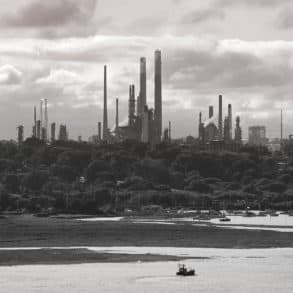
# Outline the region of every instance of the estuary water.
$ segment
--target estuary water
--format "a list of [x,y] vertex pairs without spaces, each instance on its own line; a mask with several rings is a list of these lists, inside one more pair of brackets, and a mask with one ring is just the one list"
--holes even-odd
[[211,224],[215,226],[223,228],[249,230],[263,230],[281,232],[287,233],[289,232],[293,232],[293,216],[281,214],[276,217],[270,216],[269,215],[261,217],[262,216],[248,217],[238,216],[236,215],[228,216],[231,221],[229,222],[221,222],[219,218],[214,219],[205,221],[195,219],[192,217],[184,217],[161,219],[163,218],[141,218],[137,219],[125,218],[122,217],[94,218],[79,219],[80,221],[91,222],[121,221],[129,221],[138,224],[156,224],[163,225],[190,224],[195,224],[195,226],[207,226],[207,224]]
[[107,263],[68,265],[47,265],[0,267],[0,292],[7,293],[68,293],[125,292],[129,293],[148,292],[174,292],[238,293],[265,293],[286,293],[293,292],[293,249],[258,249],[246,250],[188,248],[128,247],[124,248],[120,247],[106,248],[90,248],[99,251],[106,251],[116,253],[154,253],[206,257],[210,259],[197,259],[185,261],[186,265],[195,268],[197,273],[195,277],[176,277],[177,262],[127,263]]

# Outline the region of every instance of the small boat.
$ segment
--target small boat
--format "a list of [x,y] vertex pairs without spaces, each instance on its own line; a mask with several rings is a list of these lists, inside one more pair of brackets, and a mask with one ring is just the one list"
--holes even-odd
[[220,218],[219,221],[222,222],[231,222],[231,219],[227,217],[223,217],[225,218]]
[[179,264],[179,269],[177,273],[175,274],[178,276],[194,276],[195,274],[195,270],[193,269],[187,269],[185,265],[184,264],[180,265],[182,264]]

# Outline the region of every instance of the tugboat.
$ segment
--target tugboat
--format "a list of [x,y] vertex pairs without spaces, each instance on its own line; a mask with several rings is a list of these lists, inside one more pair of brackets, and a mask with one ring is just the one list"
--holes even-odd
[[182,264],[179,264],[179,269],[177,273],[175,274],[178,276],[195,276],[195,270],[193,269],[187,269],[185,265],[184,264],[180,265]]

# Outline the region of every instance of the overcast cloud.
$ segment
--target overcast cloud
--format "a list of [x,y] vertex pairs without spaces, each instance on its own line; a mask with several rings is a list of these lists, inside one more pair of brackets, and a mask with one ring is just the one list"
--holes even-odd
[[164,125],[171,119],[175,136],[197,135],[198,112],[203,111],[206,118],[209,104],[217,106],[217,95],[223,93],[225,105],[232,102],[234,118],[239,113],[245,136],[249,125],[262,124],[268,126],[268,134],[272,137],[279,136],[278,120],[281,107],[286,110],[285,134],[293,133],[293,126],[290,120],[293,111],[293,39],[293,4],[291,0],[177,0],[144,1],[130,0],[55,0],[47,1],[37,0],[0,0],[1,7],[0,16],[0,128],[1,138],[15,138],[17,124],[24,124],[26,136],[31,134],[33,106],[38,105],[41,98],[47,98],[49,102],[49,120],[67,124],[72,138],[82,135],[85,140],[97,131],[97,122],[102,120],[102,105],[103,65],[108,63],[109,79],[109,120],[114,123],[114,109],[116,96],[120,99],[121,122],[127,117],[128,84],[135,83],[138,91],[139,57],[147,56],[148,76],[148,102],[153,106],[153,54],[156,49],[162,49],[164,93]]

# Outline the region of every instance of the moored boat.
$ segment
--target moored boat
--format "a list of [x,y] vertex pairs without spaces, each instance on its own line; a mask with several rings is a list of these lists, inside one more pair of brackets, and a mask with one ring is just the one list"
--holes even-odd
[[219,221],[222,222],[231,222],[231,219],[227,217],[222,217],[224,218],[220,218]]

